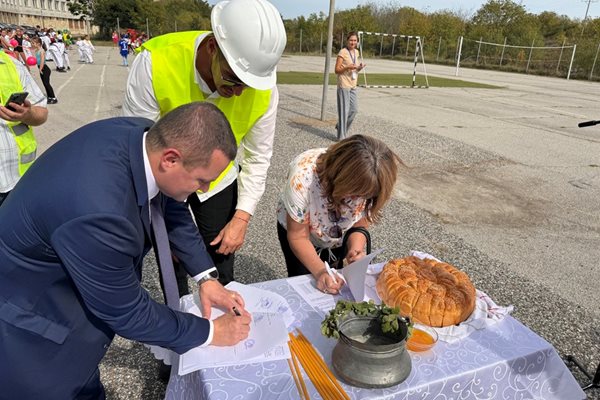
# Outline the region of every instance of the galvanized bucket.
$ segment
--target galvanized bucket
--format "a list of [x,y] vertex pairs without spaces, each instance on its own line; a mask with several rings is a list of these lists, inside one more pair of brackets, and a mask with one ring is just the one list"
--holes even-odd
[[399,321],[401,331],[399,337],[392,337],[382,332],[380,322],[377,318],[351,315],[338,324],[340,336],[332,354],[332,361],[334,369],[340,378],[354,386],[366,388],[383,388],[393,386],[402,382],[407,378],[411,370],[411,360],[406,348],[406,337],[409,330],[403,320]]

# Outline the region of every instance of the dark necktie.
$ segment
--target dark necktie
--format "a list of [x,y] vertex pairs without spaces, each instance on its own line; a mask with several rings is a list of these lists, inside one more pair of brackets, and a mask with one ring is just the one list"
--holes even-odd
[[162,209],[161,204],[161,195],[159,194],[151,200],[150,204],[151,216],[151,228],[154,240],[155,253],[159,262],[160,268],[162,273],[165,295],[168,306],[172,309],[179,310],[179,300],[177,283],[172,260],[169,242]]

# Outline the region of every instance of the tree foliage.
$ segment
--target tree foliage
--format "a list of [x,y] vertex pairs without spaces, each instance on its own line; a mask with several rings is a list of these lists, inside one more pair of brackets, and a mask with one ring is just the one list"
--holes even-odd
[[108,38],[113,30],[117,30],[117,17],[119,27],[123,30],[131,28],[141,31],[149,30],[152,36],[175,31],[210,29],[210,18],[211,6],[204,0],[163,0],[159,1],[145,0],[72,0],[68,6],[72,14],[90,17],[93,24],[99,27],[100,37]]

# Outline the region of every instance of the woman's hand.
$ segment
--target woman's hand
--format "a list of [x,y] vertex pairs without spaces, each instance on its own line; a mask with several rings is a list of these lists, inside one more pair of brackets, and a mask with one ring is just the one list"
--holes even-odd
[[359,260],[365,256],[366,256],[366,251],[362,248],[351,249],[353,248],[349,249],[346,255],[346,259],[348,263],[349,264]]
[[345,284],[344,280],[340,277],[335,278],[329,275],[326,268],[324,266],[322,271],[315,275],[317,288],[321,291],[325,293],[332,294],[338,294],[341,288]]

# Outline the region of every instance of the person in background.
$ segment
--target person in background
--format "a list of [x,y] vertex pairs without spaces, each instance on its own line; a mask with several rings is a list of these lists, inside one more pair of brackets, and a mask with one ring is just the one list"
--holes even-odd
[[277,212],[277,227],[278,235],[289,277],[311,273],[316,280],[318,289],[326,293],[337,293],[344,282],[341,278],[336,279],[330,276],[325,266],[325,261],[335,267],[342,268],[344,258],[350,263],[364,257],[370,224],[378,222],[381,218],[382,209],[391,197],[396,180],[400,159],[384,142],[368,136],[353,135],[327,148],[311,149],[300,154],[290,164],[286,185],[281,189]]
[[[228,290],[209,276],[214,269],[184,201],[195,190],[206,189],[236,155],[237,145],[227,120],[213,104],[193,103],[175,109],[155,124],[144,118],[112,118],[91,123],[67,135],[47,150],[17,185],[0,210],[0,333],[0,398],[26,400],[106,399],[98,367],[115,335],[167,348],[181,355],[196,346],[233,346],[248,336],[251,318],[239,293]],[[144,257],[153,244],[149,237],[158,238],[160,232],[190,274],[197,280],[203,318],[155,302],[140,283]],[[213,320],[209,321],[212,305],[230,311]],[[159,229],[161,218],[165,229]]]
[[366,65],[358,62],[360,55],[357,48],[358,40],[357,32],[350,32],[347,36],[347,42],[345,47],[340,50],[337,57],[335,67],[335,72],[337,76],[337,99],[338,121],[336,125],[337,135],[338,140],[345,139],[348,131],[358,111],[357,84],[358,78],[358,74]]
[[130,43],[128,38],[127,38],[125,34],[122,34],[119,43],[118,43],[120,51],[120,54],[122,58],[122,65],[124,66],[128,66],[128,61],[129,47]]
[[24,39],[23,34],[23,30],[21,27],[17,27],[15,31],[15,34],[13,38],[17,41],[17,45],[14,49],[14,52],[18,55],[18,59],[23,62],[27,69],[29,69],[29,66],[27,66],[26,61],[27,56],[26,55],[23,48],[23,41]]
[[47,104],[56,104],[58,101],[55,95],[54,90],[50,83],[51,69],[46,65],[45,58],[46,53],[43,48],[41,39],[38,37],[34,37],[32,40],[32,44],[42,82],[46,91],[47,99]]
[[[233,0],[216,3],[210,15],[213,32],[201,31],[171,33],[153,38],[143,44],[141,53],[135,58],[128,77],[123,110],[124,115],[145,117],[156,121],[171,109],[179,105],[195,101],[207,101],[216,104],[225,114],[231,124],[242,154],[238,157],[239,165],[231,164],[223,174],[212,183],[209,190],[192,194],[188,201],[208,250],[218,269],[220,282],[226,284],[234,279],[234,253],[243,245],[248,225],[260,199],[265,190],[265,183],[272,153],[278,101],[279,97],[276,85],[276,68],[286,44],[286,33],[279,11],[267,0]],[[180,281],[181,296],[187,293],[187,281],[184,276]]]
[[117,47],[117,43],[119,42],[119,34],[115,31],[113,31],[111,37],[112,37],[113,47]]
[[11,51],[11,48],[8,37],[8,30],[5,28],[0,28],[0,51],[9,52]]
[[94,63],[93,57],[93,53],[95,50],[95,48],[92,43],[90,39],[89,35],[85,35],[83,41],[82,52],[83,50],[84,58],[86,63],[90,64]]
[[66,73],[67,71],[64,65],[64,59],[63,54],[65,49],[64,45],[57,35],[53,36],[55,37],[50,38],[51,43],[47,51],[50,55],[56,66],[56,71],[63,73]]
[[78,37],[78,38],[75,43],[78,52],[79,58],[78,62],[83,63],[87,60],[86,59],[84,52],[84,42],[82,37]]
[[[0,208],[5,200],[20,178],[33,163],[36,157],[37,144],[32,127],[42,125],[47,119],[46,99],[29,72],[21,62],[0,51]],[[12,103],[8,104],[14,110],[4,107],[11,95],[20,92],[28,92],[28,96],[22,105]],[[0,230],[4,230],[5,226],[2,221]],[[5,258],[0,264],[5,263]]]

